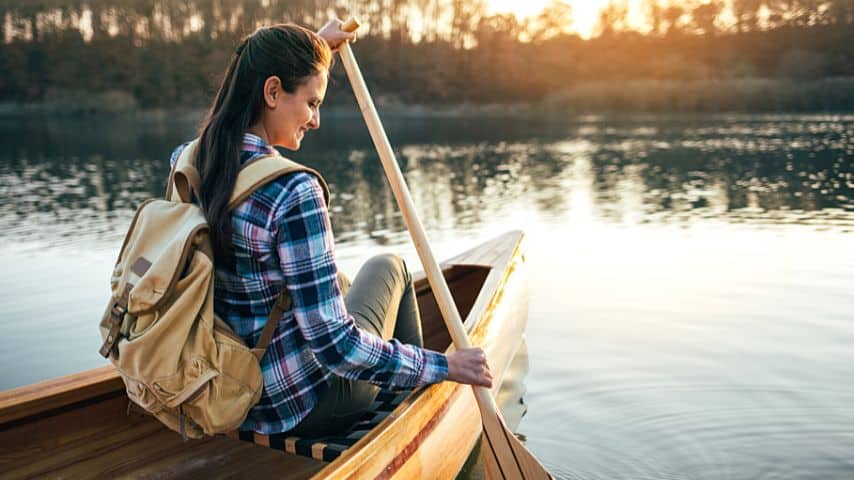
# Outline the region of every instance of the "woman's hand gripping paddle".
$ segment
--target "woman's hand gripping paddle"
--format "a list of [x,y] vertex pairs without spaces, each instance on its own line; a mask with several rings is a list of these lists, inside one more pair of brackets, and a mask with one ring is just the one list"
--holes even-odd
[[[470,343],[446,282],[429,246],[426,234],[418,218],[409,192],[349,44],[345,42],[338,49],[340,56],[383,166],[420,258],[450,334],[457,349],[470,348]],[[550,475],[536,458],[529,452],[506,426],[488,389],[472,386],[481,412],[483,427],[482,453],[486,477],[492,479],[525,479],[529,480],[550,479]],[[354,32],[360,24],[354,19],[349,19],[342,27],[343,31]]]

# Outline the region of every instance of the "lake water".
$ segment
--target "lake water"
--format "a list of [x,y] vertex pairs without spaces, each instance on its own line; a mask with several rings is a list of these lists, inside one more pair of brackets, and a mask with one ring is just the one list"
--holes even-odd
[[[532,296],[527,335],[529,370],[526,379],[528,412],[518,427],[533,452],[556,477],[580,479],[854,479],[854,115],[742,116],[717,115],[548,118],[384,118],[386,126],[439,259],[510,229],[525,230]],[[109,295],[108,274],[136,205],[163,190],[170,149],[193,136],[197,119],[189,115],[163,119],[53,120],[26,118],[0,120],[0,359],[0,390],[102,365],[96,325]],[[333,190],[333,220],[341,267],[351,275],[368,256],[390,250],[418,263],[363,123],[356,116],[325,116],[322,130],[310,133],[296,159],[322,170]]]

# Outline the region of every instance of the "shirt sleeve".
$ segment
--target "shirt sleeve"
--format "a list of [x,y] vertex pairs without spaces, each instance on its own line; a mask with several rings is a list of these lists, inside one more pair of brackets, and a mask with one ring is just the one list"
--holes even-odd
[[174,166],[185,147],[192,142],[188,141],[180,145],[174,149],[170,157],[170,168],[174,167]]
[[334,246],[331,226],[322,190],[316,178],[309,174],[298,174],[301,178],[287,193],[274,216],[278,253],[287,288],[292,298],[294,316],[304,337],[318,360],[338,375],[351,379],[364,380],[382,386],[405,388],[439,382],[447,378],[448,368],[446,355],[403,343],[395,339],[387,341],[359,328],[347,311],[337,280],[337,268],[333,252]]

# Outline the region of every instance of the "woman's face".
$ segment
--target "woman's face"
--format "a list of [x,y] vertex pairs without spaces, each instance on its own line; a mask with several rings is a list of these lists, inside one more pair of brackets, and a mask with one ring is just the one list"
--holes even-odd
[[265,88],[265,100],[267,105],[263,121],[268,141],[271,145],[283,147],[294,151],[299,149],[303,137],[308,130],[320,128],[319,108],[324,99],[327,85],[327,71],[323,70],[309,78],[292,93],[284,91],[279,82],[277,90]]

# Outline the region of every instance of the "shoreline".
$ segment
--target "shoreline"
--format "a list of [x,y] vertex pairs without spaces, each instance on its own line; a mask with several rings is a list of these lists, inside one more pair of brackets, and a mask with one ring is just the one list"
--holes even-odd
[[[376,106],[381,116],[400,118],[436,118],[463,119],[487,116],[492,118],[509,117],[518,117],[525,118],[539,116],[550,118],[609,117],[623,115],[634,117],[679,116],[694,116],[761,115],[765,116],[790,115],[845,115],[854,114],[854,109],[772,110],[654,111],[601,110],[567,111],[560,114],[540,104],[506,104],[442,106],[407,105],[388,107]],[[33,118],[43,116],[51,116],[62,120],[91,119],[132,118],[144,121],[166,121],[173,122],[198,121],[206,114],[206,110],[193,108],[155,109],[145,109],[122,111],[58,111],[38,105],[10,105],[0,102],[0,120],[10,120],[18,118]],[[329,107],[321,111],[325,116],[335,118],[361,118],[361,113],[357,108]]]
[[[568,120],[577,119],[593,121],[618,117],[624,119],[631,118],[716,116],[796,116],[807,115],[854,116],[854,109],[777,110],[685,111],[641,111],[613,110],[557,111],[541,104],[530,103],[526,104],[506,104],[443,106],[410,105],[376,106],[381,118],[408,119],[452,119],[465,120],[483,118],[512,118],[552,120]],[[10,121],[21,119],[51,118],[60,121],[82,120],[107,121],[116,119],[158,123],[196,123],[202,120],[207,110],[194,108],[146,109],[119,111],[57,111],[51,108],[30,104],[23,106],[0,103],[0,121]],[[362,119],[359,108],[339,107],[335,106],[322,110],[324,117],[336,119]]]
[[[378,94],[373,97],[378,110],[384,115],[407,118],[463,118],[483,116],[496,117],[520,117],[543,116],[550,118],[561,118],[585,115],[634,114],[793,114],[844,113],[854,111],[854,77],[833,77],[804,81],[773,78],[740,78],[681,81],[648,80],[640,79],[623,82],[585,82],[569,85],[536,101],[517,101],[502,103],[480,103],[469,101],[440,104],[405,103],[394,95]],[[141,108],[137,101],[127,93],[115,91],[97,92],[52,92],[48,98],[35,102],[0,102],[0,118],[30,117],[43,115],[65,118],[87,118],[129,116],[152,121],[177,120],[198,120],[206,114],[206,108],[189,106],[170,108]],[[335,117],[360,117],[360,111],[354,100],[351,104],[341,101],[323,107],[323,114]],[[344,92],[336,92],[339,99]]]

